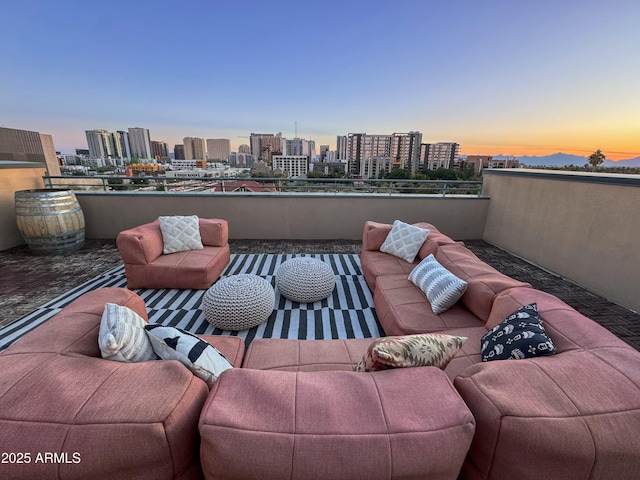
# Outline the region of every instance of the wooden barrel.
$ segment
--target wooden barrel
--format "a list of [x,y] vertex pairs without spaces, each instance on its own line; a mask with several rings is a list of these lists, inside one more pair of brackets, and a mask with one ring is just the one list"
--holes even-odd
[[68,190],[60,189],[34,189],[34,190],[15,191],[15,205],[17,225],[32,253],[44,255],[60,254],[76,251],[84,245],[85,233],[85,219],[81,208],[74,193]]

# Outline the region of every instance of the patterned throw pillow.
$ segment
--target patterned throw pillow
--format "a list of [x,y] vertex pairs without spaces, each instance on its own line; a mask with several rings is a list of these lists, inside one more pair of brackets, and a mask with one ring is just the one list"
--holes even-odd
[[537,310],[537,304],[533,303],[522,307],[510,315],[502,322],[486,333],[481,339],[481,349],[482,361],[486,361],[510,359],[521,359],[554,354],[556,349],[543,326],[543,322]]
[[430,230],[407,224],[395,219],[391,230],[380,247],[380,251],[396,256],[410,263],[414,261],[416,256],[429,233]]
[[182,363],[197,376],[206,382],[210,388],[222,372],[234,366],[214,347],[207,342],[192,334],[181,329],[157,324],[147,324],[145,328],[157,355],[164,360],[177,360]]
[[452,306],[460,299],[467,289],[467,283],[450,272],[439,263],[431,253],[419,263],[412,271],[407,278],[424,292],[431,304],[432,311],[436,314],[440,314],[448,309]]
[[100,323],[98,341],[102,357],[111,360],[132,363],[158,359],[144,329],[148,323],[135,312],[126,307],[111,303],[106,303]]
[[376,339],[368,348],[362,360],[354,367],[355,371],[365,372],[404,367],[433,366],[444,369],[466,341],[468,337],[461,337],[442,334],[416,334],[403,336],[393,336]]
[[204,248],[201,239],[198,216],[192,215],[190,216],[162,216],[158,217],[163,239],[163,253],[166,254]]

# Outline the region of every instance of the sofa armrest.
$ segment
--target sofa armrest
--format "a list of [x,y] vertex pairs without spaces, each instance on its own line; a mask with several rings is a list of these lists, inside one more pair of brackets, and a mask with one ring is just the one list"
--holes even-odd
[[364,226],[363,237],[362,241],[363,245],[362,249],[365,251],[379,251],[393,225],[369,221],[367,221]]
[[116,240],[117,245],[121,256],[126,264],[143,265],[149,264],[158,258],[163,252],[163,241],[159,223],[156,219],[156,221],[127,230],[120,232]]
[[203,245],[209,246],[222,247],[228,244],[228,221],[221,219],[212,219],[200,218],[199,222],[201,237]]

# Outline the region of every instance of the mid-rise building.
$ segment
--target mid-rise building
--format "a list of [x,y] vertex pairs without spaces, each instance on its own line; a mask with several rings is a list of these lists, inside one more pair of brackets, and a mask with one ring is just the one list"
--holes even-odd
[[440,142],[436,143],[427,143],[421,145],[420,164],[420,170],[435,170],[439,168],[452,168],[459,163],[459,152],[460,144],[453,142]]
[[132,157],[136,157],[139,159],[149,159],[153,158],[151,147],[151,143],[149,130],[145,128],[135,127],[128,129],[130,149]]
[[206,160],[206,143],[204,138],[192,137],[186,137],[183,139],[185,159],[189,160],[190,159]]
[[392,160],[392,168],[401,168],[406,170],[411,173],[417,173],[420,169],[420,159],[422,136],[421,132],[411,132],[407,133],[393,133],[391,137],[391,152],[390,156]]
[[290,177],[297,177],[307,175],[309,162],[307,155],[275,155],[272,157],[273,167],[273,171],[279,169],[286,173]]
[[208,160],[227,161],[231,152],[229,139],[206,139],[207,155]]

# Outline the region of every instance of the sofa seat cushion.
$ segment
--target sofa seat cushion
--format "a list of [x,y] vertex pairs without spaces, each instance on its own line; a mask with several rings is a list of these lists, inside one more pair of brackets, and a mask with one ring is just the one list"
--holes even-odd
[[128,288],[168,288],[191,289],[207,289],[218,279],[221,273],[228,264],[230,259],[229,245],[221,247],[206,246],[200,250],[192,250],[185,252],[179,252],[160,256],[150,264],[145,265],[125,264],[125,268]]
[[208,392],[208,386],[177,362],[152,361],[136,363],[124,363],[89,357],[60,355],[55,353],[7,353],[0,354],[0,441],[6,452],[33,452],[33,461],[37,452],[67,453],[70,459],[77,452],[81,462],[60,465],[55,463],[36,463],[2,466],[2,478],[88,478],[97,479],[130,478],[153,479],[198,478],[201,474],[199,467],[197,421]]
[[378,251],[362,251],[360,258],[362,271],[366,282],[372,292],[375,292],[376,279],[380,276],[402,274],[408,276],[414,268],[418,265],[419,261],[417,260],[412,263],[409,263],[397,257]]
[[494,299],[499,293],[510,288],[521,287],[530,287],[530,284],[518,281],[505,275],[483,262],[467,248],[460,245],[450,244],[439,247],[435,257],[442,266],[459,278],[468,283],[467,289],[461,298],[461,302],[480,319],[485,322],[488,320]]
[[459,302],[440,314],[433,313],[431,306],[424,293],[408,280],[407,275],[386,275],[378,277],[374,297],[376,313],[386,335],[401,335],[419,333],[433,333],[455,328],[483,326],[485,324]]
[[475,421],[446,376],[438,368],[425,367],[366,373],[338,371],[326,372],[295,372],[236,369],[223,372],[209,395],[199,422],[202,466],[206,478],[241,478],[248,479],[277,478],[323,480],[351,478],[384,479],[393,478],[456,478],[473,435]]
[[351,371],[356,364],[361,360],[364,353],[374,339],[369,338],[320,340],[270,339],[254,339],[248,348],[242,365],[244,368],[291,371],[318,371],[341,370]]
[[640,468],[640,389],[639,352],[627,345],[590,350],[574,350],[548,357],[480,363],[469,368],[454,380],[455,385],[478,422],[476,434],[462,473],[462,478],[558,478],[574,480],[589,478],[636,478]]
[[227,335],[197,335],[201,338],[213,346],[235,367],[240,367],[244,358],[245,348],[245,343],[242,337]]

